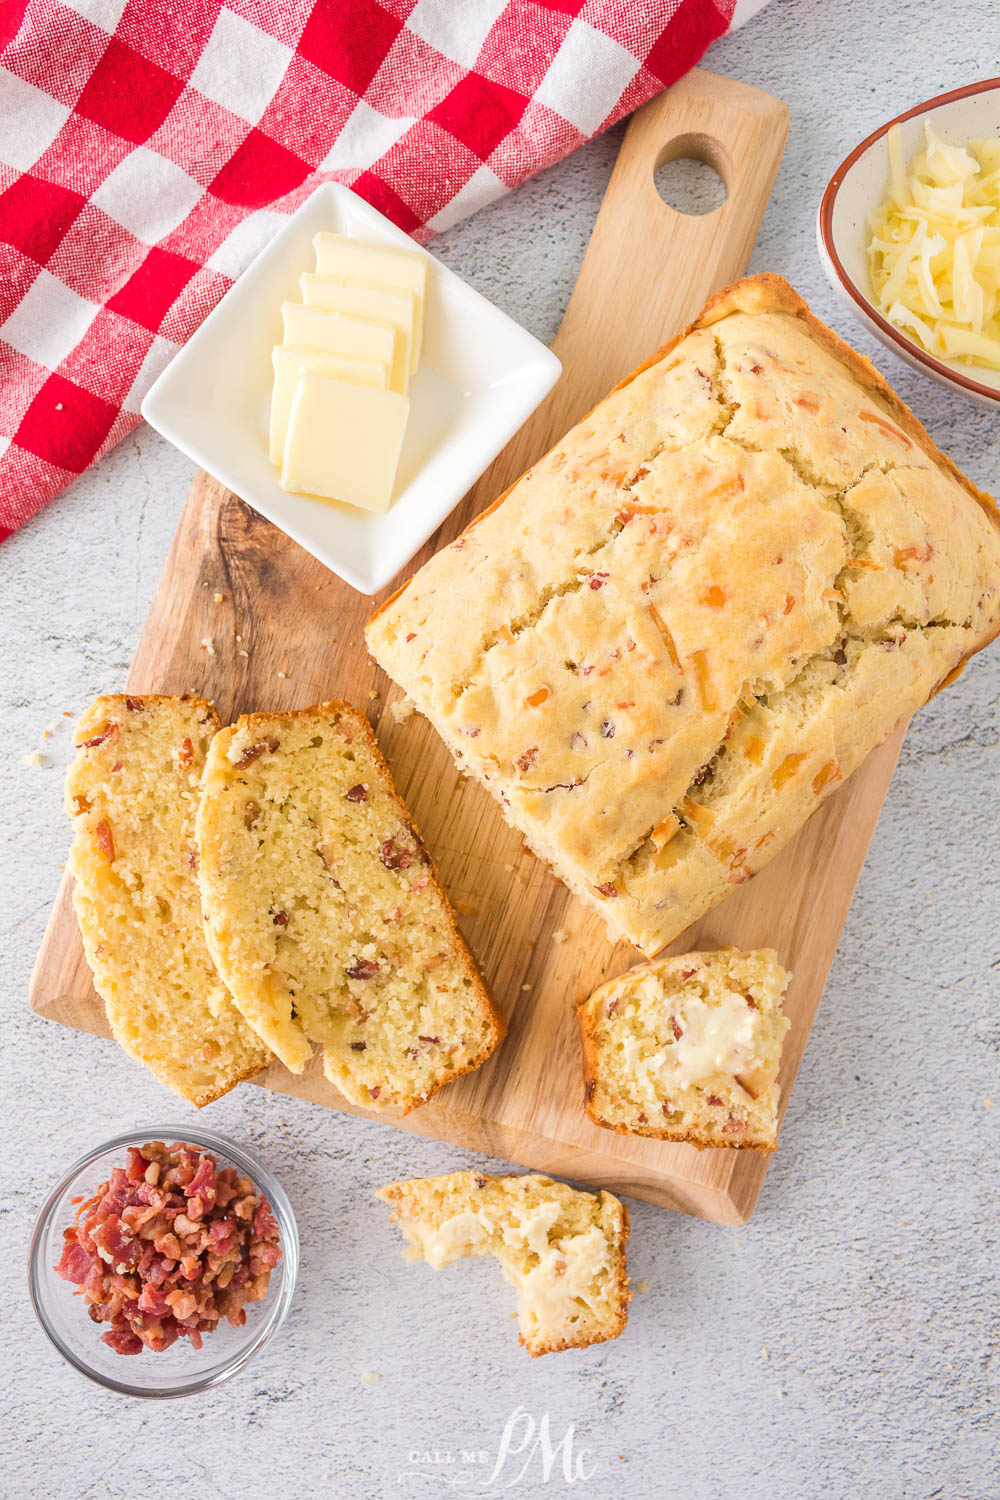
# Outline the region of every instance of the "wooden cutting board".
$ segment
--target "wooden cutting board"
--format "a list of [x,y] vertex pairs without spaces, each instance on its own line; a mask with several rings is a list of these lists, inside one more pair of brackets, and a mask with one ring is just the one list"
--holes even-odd
[[[438,863],[470,943],[511,1022],[508,1039],[489,1063],[404,1119],[403,1128],[723,1222],[745,1222],[760,1191],[769,1158],[757,1153],[693,1148],[612,1134],[593,1125],[584,1114],[574,1001],[638,958],[629,944],[609,945],[601,919],[581,907],[506,826],[486,792],[458,776],[448,752],[418,715],[398,724],[390,710],[400,694],[364,651],[362,627],[375,602],[357,594],[211,478],[198,473],[128,680],[130,692],[201,693],[214,701],[223,719],[251,709],[276,710],[343,696],[366,707],[399,787]],[[409,569],[447,543],[619,379],[690,320],[713,291],[739,276],[746,266],[787,136],[787,113],[781,101],[753,88],[697,70],[638,113],[630,124],[555,346],[565,371],[554,391]],[[777,860],[674,946],[773,945],[794,977],[786,1004],[792,1021],[780,1078],[787,1101],[901,742],[898,731],[826,805]],[[93,990],[74,921],[67,878],[58,895],[33,975],[31,1000],[38,1013],[99,1036],[108,1034],[102,1005]],[[657,166],[684,155],[712,163],[728,187],[726,204],[704,217],[684,216],[663,204],[652,179]],[[348,1108],[314,1061],[298,1079],[275,1063],[260,1080],[269,1088],[335,1108]]]

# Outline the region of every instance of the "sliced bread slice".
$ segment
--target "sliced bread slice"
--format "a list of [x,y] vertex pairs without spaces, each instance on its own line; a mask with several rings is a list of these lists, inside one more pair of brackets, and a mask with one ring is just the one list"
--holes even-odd
[[779,1093],[777,1078],[783,1040],[790,1024],[780,1007],[790,977],[769,948],[749,952],[728,948],[707,952],[693,952],[642,964],[603,985],[578,1008],[584,1053],[585,1107],[595,1123],[616,1131],[690,1143],[699,1147],[738,1147],[771,1150],[776,1146]]
[[217,735],[209,751],[198,818],[199,876],[209,947],[240,1011],[293,1072],[301,1072],[316,1041],[323,1046],[325,1074],[353,1104],[375,1109],[418,1106],[445,1084],[480,1065],[500,1042],[505,1028],[468,950],[431,860],[395,788],[365,716],[347,703],[332,703],[287,713],[248,715]]
[[379,1190],[378,1196],[393,1205],[392,1222],[397,1222],[408,1244],[407,1260],[425,1259],[435,1270],[464,1257],[492,1255],[499,1261],[506,1279],[517,1289],[520,1341],[532,1356],[616,1339],[626,1327],[630,1295],[625,1259],[630,1220],[623,1204],[609,1192],[583,1192],[539,1174],[502,1176],[457,1172],[437,1178],[401,1181]]
[[202,698],[110,695],[97,698],[75,727],[76,756],[66,782],[66,806],[75,826],[69,862],[75,881],[73,899],[87,957],[115,1039],[163,1082],[197,1107],[209,1103],[268,1064],[269,1052],[235,1009],[208,953],[196,876],[195,814],[207,746],[219,725],[214,709]]

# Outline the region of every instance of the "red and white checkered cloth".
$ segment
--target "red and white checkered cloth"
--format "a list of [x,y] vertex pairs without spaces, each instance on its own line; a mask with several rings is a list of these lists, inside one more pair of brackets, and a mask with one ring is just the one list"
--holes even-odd
[[289,214],[324,180],[343,181],[415,237],[424,241],[549,165],[647,100],[690,68],[732,19],[734,0],[225,0],[0,0],[0,541],[139,424],[139,403],[152,381]]

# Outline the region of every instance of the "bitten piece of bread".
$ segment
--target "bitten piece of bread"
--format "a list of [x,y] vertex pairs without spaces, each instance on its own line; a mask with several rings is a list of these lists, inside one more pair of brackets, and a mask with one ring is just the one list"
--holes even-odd
[[401,1181],[381,1189],[377,1195],[394,1206],[393,1216],[408,1243],[407,1260],[425,1259],[435,1270],[465,1257],[492,1255],[499,1261],[506,1279],[517,1289],[520,1341],[532,1356],[616,1339],[626,1327],[630,1294],[625,1261],[630,1219],[624,1205],[610,1193],[580,1191],[541,1175],[503,1176],[458,1172],[436,1178]]
[[778,1071],[783,1040],[789,1024],[780,1007],[790,977],[770,948],[747,952],[728,948],[709,952],[693,952],[641,965],[600,987],[578,1010],[583,1044],[586,1110],[597,1124],[619,1132],[687,1142],[699,1147],[736,1147],[772,1150],[777,1142]]
[[353,1104],[408,1110],[489,1057],[506,1029],[460,933],[438,875],[400,798],[364,714],[342,702],[281,714],[245,716],[216,736],[208,755],[197,822],[199,875],[209,948],[243,1016],[292,1071],[301,1072],[316,1041],[323,1046],[325,1074]]
[[66,778],[66,807],[75,824],[69,864],[75,879],[73,900],[88,961],[115,1039],[162,1081],[196,1106],[207,1104],[268,1064],[270,1054],[233,1006],[208,952],[196,876],[195,818],[201,773],[208,745],[219,724],[213,707],[201,698],[114,695],[99,697],[82,716],[75,730],[76,758]]

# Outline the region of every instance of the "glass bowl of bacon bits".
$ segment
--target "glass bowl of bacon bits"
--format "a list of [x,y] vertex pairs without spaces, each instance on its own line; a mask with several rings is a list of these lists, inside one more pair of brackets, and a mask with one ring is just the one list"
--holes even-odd
[[298,1236],[291,1205],[277,1180],[247,1152],[212,1132],[181,1127],[140,1128],[106,1142],[76,1162],[45,1202],[33,1235],[29,1259],[30,1292],[34,1309],[47,1336],[77,1370],[100,1384],[126,1394],[152,1398],[178,1397],[207,1389],[234,1374],[268,1343],[283,1322],[291,1303],[298,1266]]

